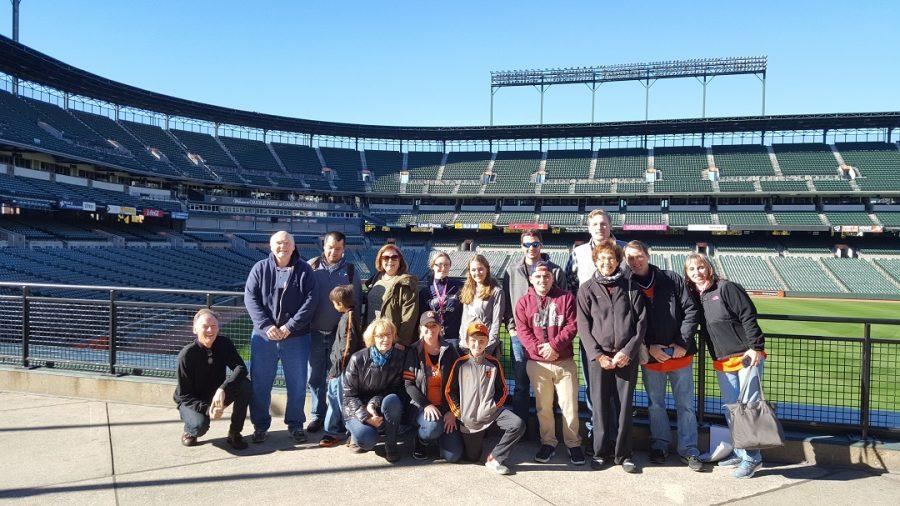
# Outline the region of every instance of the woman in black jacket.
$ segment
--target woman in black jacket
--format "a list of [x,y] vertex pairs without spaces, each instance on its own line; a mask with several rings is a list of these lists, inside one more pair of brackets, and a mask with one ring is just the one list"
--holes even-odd
[[[634,473],[638,470],[632,459],[632,443],[631,439],[633,395],[637,378],[639,355],[647,327],[644,298],[620,268],[624,254],[622,248],[611,239],[600,242],[592,251],[592,257],[598,270],[591,279],[580,286],[577,297],[578,332],[589,360],[590,395],[593,407],[594,453],[591,463],[592,469],[601,469],[613,456],[615,463],[621,465],[626,472]],[[619,421],[617,435],[608,434],[615,418]]]
[[376,318],[365,330],[363,338],[367,348],[353,354],[344,373],[343,386],[343,413],[346,426],[360,451],[372,450],[379,440],[379,429],[384,428],[385,438],[385,458],[390,462],[396,462],[401,458],[396,445],[397,429],[403,418],[405,402],[400,397],[404,390],[403,377],[405,354],[395,347],[397,329],[388,318]]
[[[701,334],[708,346],[720,388],[723,405],[737,402],[742,387],[747,386],[746,402],[759,401],[765,356],[764,336],[757,322],[756,308],[743,287],[716,276],[713,266],[705,256],[693,252],[686,258],[684,266],[685,278],[702,305]],[[737,478],[751,478],[762,464],[761,452],[735,448],[733,455],[719,462],[719,466],[737,468],[733,475]],[[726,409],[726,420],[731,423]]]
[[429,264],[432,274],[430,282],[424,282],[420,285],[419,298],[419,309],[422,313],[433,311],[437,316],[438,324],[443,328],[441,338],[457,346],[460,338],[459,333],[462,314],[462,305],[459,299],[459,295],[463,285],[461,281],[450,277],[452,262],[450,256],[444,252],[438,252],[431,259]]

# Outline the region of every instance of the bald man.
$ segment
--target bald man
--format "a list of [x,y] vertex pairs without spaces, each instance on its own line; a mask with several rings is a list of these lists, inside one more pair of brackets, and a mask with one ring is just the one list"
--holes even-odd
[[271,254],[254,265],[246,282],[244,299],[247,310],[253,322],[250,371],[253,394],[250,405],[251,422],[254,426],[253,443],[261,443],[266,439],[271,423],[270,407],[271,395],[279,360],[282,366],[287,394],[284,421],[294,441],[298,443],[307,442],[307,437],[303,427],[305,420],[304,410],[310,349],[310,324],[319,301],[315,277],[312,269],[297,253],[293,237],[287,231],[278,231],[270,239]]

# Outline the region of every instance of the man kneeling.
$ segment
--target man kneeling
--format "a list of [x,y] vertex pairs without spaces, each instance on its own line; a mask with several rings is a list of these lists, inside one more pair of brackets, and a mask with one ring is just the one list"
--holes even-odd
[[499,474],[508,474],[509,470],[503,463],[516,443],[521,439],[525,431],[524,423],[517,415],[503,407],[508,391],[501,364],[494,356],[484,354],[488,341],[488,328],[484,323],[475,321],[466,328],[466,337],[469,353],[457,359],[452,368],[447,382],[445,394],[449,407],[460,423],[460,431],[463,441],[466,458],[472,461],[479,461],[482,451],[482,442],[487,429],[496,424],[503,432],[503,436],[486,459],[485,466],[490,470]]
[[[193,318],[193,333],[197,336],[196,340],[184,347],[179,354],[177,374],[178,383],[174,395],[184,426],[184,432],[181,440],[184,447],[197,445],[197,438],[202,436],[208,431],[211,419],[219,419],[228,405],[234,403],[227,442],[232,448],[240,450],[248,447],[241,435],[251,396],[251,386],[247,374],[247,368],[231,340],[224,336],[218,336],[219,328],[217,316],[210,310],[205,308],[198,311]],[[226,378],[226,368],[232,371]]]

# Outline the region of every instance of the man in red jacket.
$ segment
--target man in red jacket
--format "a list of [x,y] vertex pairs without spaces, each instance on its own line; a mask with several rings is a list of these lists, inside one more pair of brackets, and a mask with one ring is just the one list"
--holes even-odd
[[531,285],[526,295],[519,299],[515,309],[516,330],[528,357],[526,368],[535,396],[541,442],[541,446],[534,459],[539,462],[547,462],[553,457],[557,443],[553,407],[554,391],[558,397],[563,421],[563,437],[569,453],[570,461],[574,466],[586,463],[579,433],[578,404],[578,372],[573,356],[573,343],[577,330],[575,299],[572,294],[554,285],[554,276],[550,265],[544,261],[536,263],[530,278]]

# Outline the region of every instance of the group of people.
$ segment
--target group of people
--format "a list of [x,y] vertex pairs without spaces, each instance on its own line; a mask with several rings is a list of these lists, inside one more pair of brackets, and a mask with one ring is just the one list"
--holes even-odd
[[[322,255],[307,262],[299,258],[290,233],[278,232],[270,240],[272,255],[253,266],[246,284],[245,303],[253,324],[250,372],[227,337],[219,337],[214,313],[204,308],[194,317],[195,340],[180,352],[175,399],[185,425],[181,443],[192,446],[228,404],[234,403],[227,443],[238,450],[247,446],[241,435],[248,404],[253,428],[252,442],[264,442],[271,424],[271,391],[280,361],[287,392],[284,421],[295,442],[307,442],[307,433],[325,430],[319,445],[329,447],[345,443],[356,452],[371,451],[384,437],[384,456],[390,463],[399,460],[398,433],[414,428],[413,458],[481,461],[483,436],[494,426],[503,434],[484,460],[486,468],[503,475],[510,471],[504,463],[516,443],[525,436],[533,394],[540,444],[534,460],[548,463],[557,451],[555,404],[561,412],[562,434],[570,463],[600,469],[619,464],[628,473],[639,471],[632,457],[632,403],[639,370],[649,401],[652,464],[666,463],[673,437],[666,408],[666,387],[670,384],[677,413],[676,453],[692,471],[703,470],[697,443],[693,371],[698,326],[713,359],[724,404],[736,402],[744,386],[746,401],[758,400],[766,354],[753,303],[741,286],[718,277],[706,256],[691,253],[681,274],[651,264],[648,246],[638,240],[627,243],[614,239],[608,214],[598,209],[588,215],[590,240],[574,248],[566,267],[556,266],[542,250],[542,237],[538,231],[524,231],[520,237],[522,255],[498,281],[484,255],[473,255],[467,266],[465,282],[450,277],[451,256],[438,252],[430,261],[431,278],[421,281],[409,272],[400,247],[392,243],[382,246],[375,257],[376,274],[363,283],[343,256],[345,237],[337,231],[325,235]],[[737,449],[718,465],[733,467],[736,478],[750,478],[762,464],[760,452]],[[575,361],[577,335],[589,417],[585,427],[589,443],[585,452],[578,413],[579,371]],[[304,406],[308,386],[312,403],[310,421],[305,421]],[[509,350],[504,350],[500,338],[501,323],[509,331]],[[510,406],[505,373],[515,378]],[[511,370],[505,371],[498,358],[507,353]]]

